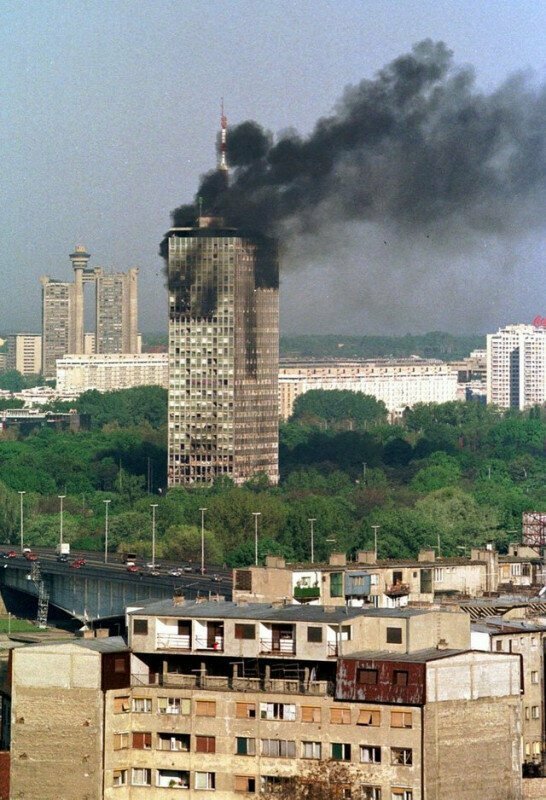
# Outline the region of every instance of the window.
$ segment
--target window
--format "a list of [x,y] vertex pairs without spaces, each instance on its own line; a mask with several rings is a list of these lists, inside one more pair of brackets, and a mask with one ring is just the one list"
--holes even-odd
[[357,725],[376,727],[380,726],[381,718],[381,712],[378,710],[360,709],[357,721]]
[[255,739],[246,737],[236,737],[236,755],[255,755]]
[[343,574],[340,572],[336,573],[330,573],[330,597],[341,597],[343,593]]
[[256,781],[255,777],[251,776],[242,776],[234,775],[234,792],[241,792],[254,793],[256,790]]
[[323,641],[323,631],[322,627],[314,626],[307,626],[307,642],[320,643]]
[[401,748],[391,747],[391,765],[412,765],[412,749],[408,748]]
[[360,747],[360,763],[381,763],[381,747],[378,746],[362,745]]
[[294,704],[274,703],[260,703],[260,719],[295,721],[296,719],[296,707]]
[[530,710],[528,706],[526,706],[525,709],[525,720],[529,720],[530,718]]
[[152,745],[152,736],[151,732],[133,732],[132,737],[132,749],[151,749]]
[[215,773],[211,772],[195,772],[194,785],[195,789],[208,790],[215,790]]
[[386,642],[389,643],[394,644],[394,643],[398,644],[402,643],[402,628],[398,627],[387,627],[386,632]]
[[497,640],[495,643],[495,648],[497,652],[502,652],[503,648],[503,644],[502,640]]
[[274,739],[261,739],[261,752],[262,756],[275,757],[295,758],[296,752],[295,741],[280,740]]
[[391,790],[391,796],[392,800],[413,800],[413,794],[412,790],[407,788],[403,788],[393,787]]
[[341,640],[344,641],[350,641],[352,637],[351,626],[349,625],[342,625],[341,628]]
[[378,682],[378,671],[379,670],[375,669],[362,668],[357,670],[357,683],[365,685],[376,685]]
[[255,631],[255,625],[251,624],[243,624],[235,623],[235,639],[254,640],[256,636]]
[[404,712],[392,711],[391,714],[391,724],[390,722],[392,728],[412,728],[412,712]]
[[273,776],[263,775],[265,776],[261,776],[261,788],[264,793],[273,793],[288,782],[289,778],[282,776],[275,775]]
[[540,714],[539,707],[540,706],[532,706],[531,713],[532,720],[533,719],[539,719]]
[[127,783],[127,769],[118,769],[113,771],[113,787],[121,786],[125,786]]
[[216,701],[196,701],[196,716],[216,717]]
[[533,754],[536,755],[540,755],[541,753],[541,743],[540,741],[537,741],[533,742]]
[[132,768],[132,785],[137,786],[151,786],[151,769],[147,768]]
[[197,735],[195,743],[195,751],[198,753],[215,753],[215,737],[211,736]]
[[435,582],[440,583],[438,582],[443,582],[444,571],[443,568],[434,568],[434,578]]
[[129,735],[126,731],[122,733],[115,733],[113,739],[113,749],[118,750],[127,749],[129,746]]
[[133,634],[138,635],[148,635],[148,619],[133,619]]
[[121,674],[119,673],[124,673],[126,668],[126,662],[124,657],[119,657],[114,659],[114,673]]
[[302,744],[302,758],[309,759],[321,759],[321,742],[307,742],[303,741]]
[[177,714],[188,715],[191,713],[191,699],[175,697],[158,697],[158,713],[162,714],[179,715]]
[[256,708],[254,703],[236,703],[236,717],[239,718],[254,719],[256,716]]
[[301,706],[301,722],[321,722],[321,711],[320,707],[305,706]]
[[539,681],[538,676],[538,671],[532,671],[531,674],[531,683],[534,684],[538,684]]
[[151,713],[152,707],[152,703],[151,698],[133,698],[132,705],[132,711],[136,713]]
[[376,786],[362,786],[361,800],[381,800],[381,788]]
[[181,734],[167,733],[158,733],[158,750],[166,750],[180,752],[189,752],[190,748],[190,738],[189,734]]
[[351,761],[351,745],[348,743],[331,743],[331,759],[339,761]]
[[114,714],[125,713],[130,712],[130,700],[129,696],[119,696],[113,698],[113,710]]
[[398,686],[408,686],[408,672],[404,670],[393,670],[393,685]]
[[330,722],[333,724],[351,724],[351,708],[330,708]]

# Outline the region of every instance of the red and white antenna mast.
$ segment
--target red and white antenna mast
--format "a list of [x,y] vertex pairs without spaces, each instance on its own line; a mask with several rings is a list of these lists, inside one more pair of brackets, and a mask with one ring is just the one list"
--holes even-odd
[[226,145],[227,131],[227,117],[224,112],[224,102],[222,97],[221,104],[221,125],[219,147],[219,162],[218,166],[219,170],[227,172],[228,171],[227,158],[227,149]]

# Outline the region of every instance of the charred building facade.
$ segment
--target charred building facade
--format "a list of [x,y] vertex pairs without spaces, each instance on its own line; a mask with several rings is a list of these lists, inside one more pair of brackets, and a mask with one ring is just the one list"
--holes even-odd
[[278,262],[275,242],[263,236],[224,226],[221,219],[201,216],[196,227],[171,229],[168,234],[169,332],[169,485],[208,483],[226,475],[239,484],[259,473],[265,474],[273,484],[278,481],[278,352],[279,330],[278,295]]

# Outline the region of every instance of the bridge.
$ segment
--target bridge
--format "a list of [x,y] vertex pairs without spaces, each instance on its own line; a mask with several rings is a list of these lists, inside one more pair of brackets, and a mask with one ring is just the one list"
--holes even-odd
[[83,623],[122,616],[127,606],[139,605],[171,597],[175,594],[182,594],[189,598],[219,594],[231,598],[231,575],[226,572],[221,572],[212,576],[190,573],[174,576],[167,574],[170,567],[164,568],[157,574],[142,572],[130,573],[124,565],[117,562],[107,564],[101,563],[97,553],[85,554],[86,564],[77,568],[72,565],[76,556],[71,556],[69,562],[58,562],[54,552],[39,552],[39,561],[29,561],[21,555],[0,560],[0,595],[5,595],[5,589],[17,590],[45,603],[44,617],[49,604]]

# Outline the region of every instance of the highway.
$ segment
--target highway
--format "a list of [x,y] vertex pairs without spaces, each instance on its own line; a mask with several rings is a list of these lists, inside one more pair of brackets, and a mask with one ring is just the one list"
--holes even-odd
[[[101,578],[126,583],[139,583],[143,585],[154,585],[158,588],[176,590],[190,598],[200,595],[219,594],[230,600],[232,592],[232,580],[231,571],[214,566],[206,567],[207,573],[202,575],[194,570],[199,568],[192,564],[193,571],[183,571],[177,577],[169,574],[172,569],[189,569],[190,565],[163,561],[153,571],[145,565],[152,562],[143,562],[139,559],[135,563],[139,572],[130,572],[122,561],[120,554],[109,554],[108,563],[104,563],[104,553],[77,550],[70,553],[67,562],[58,562],[55,550],[50,548],[36,548],[31,551],[38,556],[37,561],[45,577],[49,574],[65,576],[70,576],[100,580]],[[0,568],[30,569],[33,562],[24,557],[18,549],[8,547],[3,552],[0,562]],[[79,567],[71,566],[80,558],[85,559],[85,564]],[[15,557],[6,558],[8,552],[18,553]]]

